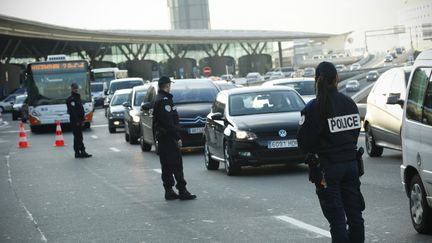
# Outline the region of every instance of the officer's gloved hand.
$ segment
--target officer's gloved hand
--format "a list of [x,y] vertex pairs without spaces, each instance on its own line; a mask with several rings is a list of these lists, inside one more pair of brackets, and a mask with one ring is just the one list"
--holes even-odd
[[177,144],[178,148],[182,148],[182,141],[180,138],[177,142]]

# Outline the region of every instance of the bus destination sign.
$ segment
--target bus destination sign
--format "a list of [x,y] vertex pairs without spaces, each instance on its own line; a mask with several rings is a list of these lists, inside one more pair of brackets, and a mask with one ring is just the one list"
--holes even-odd
[[87,67],[86,62],[79,61],[81,62],[71,62],[51,63],[43,63],[31,64],[31,68],[32,72],[36,73],[47,72],[60,72],[64,71],[68,72],[79,71],[86,71]]

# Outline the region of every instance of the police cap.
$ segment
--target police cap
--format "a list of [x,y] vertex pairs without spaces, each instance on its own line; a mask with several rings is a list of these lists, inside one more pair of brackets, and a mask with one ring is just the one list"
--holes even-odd
[[174,81],[171,81],[169,77],[165,76],[163,76],[159,78],[158,83],[159,88],[161,85],[162,85],[173,82]]
[[317,66],[315,74],[316,74],[316,78],[323,76],[328,79],[331,80],[335,79],[337,75],[337,71],[333,63],[324,61]]

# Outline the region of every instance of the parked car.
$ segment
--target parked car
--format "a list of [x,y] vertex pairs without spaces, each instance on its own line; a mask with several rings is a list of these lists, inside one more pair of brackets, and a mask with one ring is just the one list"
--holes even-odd
[[348,92],[356,92],[360,90],[360,82],[359,84],[358,80],[349,80],[346,82],[345,89]]
[[[142,78],[123,78],[119,79],[111,80],[109,88],[105,93],[106,97],[105,96],[104,107],[106,108],[109,106],[111,99],[113,95],[117,90],[124,89],[130,89],[136,86],[145,84]],[[104,110],[107,111],[107,110],[108,109]]]
[[347,71],[347,69],[345,65],[341,64],[337,64],[336,66],[335,64],[335,67],[338,73],[339,72],[343,72]]
[[125,140],[131,144],[138,144],[139,142],[138,140],[141,134],[140,129],[140,108],[148,89],[151,85],[149,83],[142,85],[133,87],[132,90],[129,94],[127,102],[123,103],[123,105],[125,108],[124,120],[125,132]]
[[3,113],[7,111],[12,111],[13,104],[15,103],[16,96],[19,96],[15,94],[11,94],[4,99],[0,101],[0,113]]
[[221,91],[213,104],[211,111],[207,116],[207,120],[204,131],[205,143],[204,147],[205,155],[205,165],[208,170],[217,170],[221,162],[225,164],[226,175],[235,175],[239,173],[242,166],[257,166],[267,164],[276,164],[283,163],[290,164],[303,163],[304,154],[298,147],[296,137],[300,116],[300,111],[304,108],[305,104],[303,100],[295,90],[285,86],[257,86]]
[[108,129],[110,133],[115,133],[117,128],[124,128],[124,118],[125,108],[123,105],[128,99],[129,94],[132,92],[132,89],[118,89],[113,95],[108,108],[107,111],[108,125]]
[[251,84],[263,81],[263,77],[257,72],[250,72],[252,73],[248,73],[246,77],[246,82],[247,84]]
[[351,65],[350,68],[351,71],[358,70],[362,67],[361,66],[359,63],[355,63]]
[[315,68],[311,67],[306,67],[305,69],[304,67],[303,76],[304,77],[315,77]]
[[366,80],[369,81],[376,81],[378,79],[379,75],[378,71],[369,71],[367,75],[366,76]]
[[25,100],[27,99],[27,95],[25,93],[24,95],[20,95],[16,96],[15,102],[13,106],[12,113],[12,120],[16,120],[19,118],[23,119],[24,121],[26,120],[26,116],[23,116],[22,108]]
[[104,94],[103,90],[104,84],[103,82],[92,82],[91,85],[91,93],[92,99],[94,103],[94,106],[103,106],[104,102]]
[[[210,79],[180,79],[171,84],[171,92],[173,96],[173,101],[176,107],[179,117],[179,126],[180,134],[184,147],[202,146],[204,142],[203,136],[202,136],[207,115],[210,111],[211,106],[219,91],[216,85]],[[150,86],[144,98],[140,117],[141,134],[140,138],[141,148],[144,151],[150,151],[153,144],[157,147],[158,146],[154,138],[153,121],[153,106],[158,90],[158,86],[157,82],[153,82]]]
[[400,135],[403,111],[401,105],[394,104],[387,101],[390,99],[400,99],[405,97],[407,84],[412,67],[399,67],[397,68],[393,68],[383,73],[375,83],[367,99],[366,112],[364,123],[366,148],[367,153],[372,157],[377,157],[382,155],[384,147],[392,149],[401,150],[401,137]]
[[287,79],[282,79],[271,81],[264,82],[262,85],[265,86],[270,86],[279,85],[286,86],[292,88],[298,92],[306,103],[315,98],[316,97],[315,88],[315,79],[313,78],[285,78]]
[[[413,71],[409,81],[407,95],[404,101],[404,110],[402,120],[402,151],[402,164],[400,168],[401,176],[405,191],[409,201],[409,209],[412,223],[416,231],[420,233],[428,233],[432,232],[432,162],[432,86],[431,78],[432,74],[432,49],[420,53],[414,64]],[[400,104],[400,100],[395,98],[388,103]]]

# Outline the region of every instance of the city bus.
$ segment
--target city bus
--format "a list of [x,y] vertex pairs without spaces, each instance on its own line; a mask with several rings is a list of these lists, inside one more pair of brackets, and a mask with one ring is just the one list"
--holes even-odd
[[118,68],[114,67],[111,67],[107,68],[96,68],[91,70],[92,79],[92,82],[98,82],[96,83],[103,82],[104,92],[108,90],[111,81],[115,79],[125,78],[129,77],[128,76],[127,70],[119,70]]
[[38,62],[28,64],[27,71],[28,78],[27,85],[27,90],[28,96],[27,100],[28,110],[28,121],[32,132],[36,131],[40,126],[55,124],[57,120],[63,123],[69,123],[69,115],[67,112],[66,99],[71,95],[71,84],[76,82],[79,86],[79,91],[83,103],[85,114],[85,125],[88,129],[93,118],[93,106],[91,98],[90,77],[89,63],[85,60],[76,60],[72,61],[62,60]]

